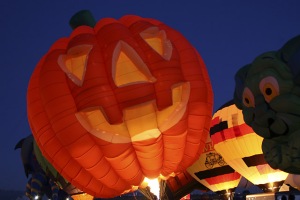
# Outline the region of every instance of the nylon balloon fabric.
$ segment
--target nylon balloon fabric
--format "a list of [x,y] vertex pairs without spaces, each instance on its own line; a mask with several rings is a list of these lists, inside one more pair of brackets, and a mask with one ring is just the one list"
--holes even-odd
[[[273,169],[265,160],[262,150],[262,146],[263,138],[256,134],[251,127],[244,123],[242,111],[238,109],[232,101],[229,101],[217,111],[214,113],[212,121],[212,127],[210,131],[212,140],[214,144],[214,148],[222,155],[227,164],[252,183],[269,192],[273,191],[273,189],[278,191],[280,186],[282,185],[288,174],[278,169]],[[274,185],[274,187],[270,189],[270,184]]]
[[32,132],[43,155],[65,179],[81,190],[93,196],[107,198],[112,197],[135,190],[143,182],[144,178],[156,178],[160,176],[168,177],[172,174],[183,171],[195,161],[203,150],[209,131],[212,112],[213,96],[210,82],[206,67],[201,57],[194,47],[177,31],[157,20],[129,15],[118,20],[110,18],[101,19],[94,27],[83,25],[77,27],[68,38],[62,38],[56,41],[37,65],[30,79],[27,96],[28,117]]

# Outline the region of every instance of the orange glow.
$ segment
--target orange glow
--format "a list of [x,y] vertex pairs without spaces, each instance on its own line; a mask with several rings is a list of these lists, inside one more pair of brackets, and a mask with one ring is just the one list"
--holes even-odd
[[149,187],[151,192],[159,199],[160,195],[160,185],[159,180],[158,178],[152,179],[148,179],[150,178],[145,177],[144,181],[143,181],[145,184],[146,185]]
[[80,194],[72,195],[72,198],[75,200],[93,200],[94,199],[93,196],[90,195],[86,193],[84,193]]
[[152,138],[157,138],[164,131],[173,126],[181,119],[185,112],[190,92],[190,87],[188,83],[184,83],[172,88],[172,96],[173,102],[172,106],[160,111],[158,111],[154,102],[148,102],[124,109],[123,113],[124,119],[123,123],[112,125],[106,120],[105,115],[100,108],[95,108],[87,109],[76,114],[79,121],[86,130],[97,137],[113,143],[128,143],[134,141],[140,141]]
[[92,48],[92,45],[79,45],[68,50],[67,54],[60,55],[57,61],[61,68],[68,76],[74,83],[80,86],[82,85],[84,78],[87,64],[88,56]]

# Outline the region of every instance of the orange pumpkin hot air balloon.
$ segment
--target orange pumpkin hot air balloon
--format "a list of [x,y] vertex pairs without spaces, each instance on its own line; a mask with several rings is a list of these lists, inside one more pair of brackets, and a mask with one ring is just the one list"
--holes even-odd
[[76,27],[69,38],[63,38],[54,43],[47,54],[41,59],[33,73],[28,87],[28,116],[32,131],[38,145],[46,159],[50,162],[61,175],[79,189],[93,196],[100,197],[112,197],[131,191],[142,183],[145,177],[155,178],[161,175],[168,176],[173,173],[183,171],[195,161],[203,150],[210,126],[213,96],[209,78],[203,61],[193,46],[178,32],[159,21],[130,15],[117,20],[110,18],[105,18],[96,23]]
[[241,175],[225,162],[223,157],[216,151],[210,137],[208,137],[206,143],[205,147],[202,153],[197,161],[191,166],[187,168],[187,171],[198,181],[203,185],[212,190],[210,191],[223,193],[224,192],[229,192],[235,189],[238,185],[241,179]]
[[273,169],[268,165],[264,158],[261,147],[263,138],[257,135],[244,121],[242,111],[238,109],[232,101],[230,101],[223,106],[213,115],[211,133],[211,138],[214,144],[216,151],[220,153],[228,164],[248,180],[254,184],[260,186],[263,190],[268,191],[268,189],[278,190],[281,185],[282,185],[288,174],[282,171]]

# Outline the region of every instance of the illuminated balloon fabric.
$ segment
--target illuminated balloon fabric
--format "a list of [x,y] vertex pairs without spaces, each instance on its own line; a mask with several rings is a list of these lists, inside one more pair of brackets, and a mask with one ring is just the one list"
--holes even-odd
[[187,171],[198,181],[203,185],[210,189],[210,190],[215,192],[220,191],[232,189],[236,188],[240,181],[241,175],[238,173],[226,163],[221,155],[215,151],[212,141],[210,137],[208,137],[206,143],[204,150],[197,161],[191,166],[187,168]]
[[72,199],[75,200],[93,200],[94,199],[93,196],[89,195],[90,194],[82,193],[84,194],[80,194],[72,195]]
[[178,32],[156,20],[141,18],[137,16],[125,16],[118,20],[107,18],[100,20],[95,27],[81,26],[75,29],[69,38],[62,38],[56,42],[38,64],[30,80],[28,91],[28,116],[32,131],[37,143],[46,159],[54,166],[56,170],[75,186],[87,193],[97,197],[112,197],[131,190],[133,186],[139,186],[145,177],[152,178],[182,171],[194,162],[202,151],[209,130],[212,108],[212,91],[209,78],[203,61],[193,46]]
[[[294,188],[299,190],[300,186],[300,175],[298,174],[289,174],[284,183],[285,184],[290,186]],[[290,190],[291,192],[291,189]]]
[[288,174],[282,171],[271,168],[264,159],[263,153],[261,147],[263,138],[257,135],[243,120],[242,111],[238,109],[232,101],[230,101],[222,107],[213,115],[211,133],[211,138],[214,144],[214,148],[221,154],[227,163],[229,165],[252,183],[256,185],[278,182],[284,181]]
[[280,169],[289,173],[300,174],[300,91],[300,36],[297,36],[286,43],[282,48],[277,51],[266,52],[255,58],[253,62],[240,69],[235,76],[236,83],[234,99],[238,108],[242,109],[245,121],[259,135],[264,138],[262,146],[263,152],[267,162],[269,163],[271,167]]

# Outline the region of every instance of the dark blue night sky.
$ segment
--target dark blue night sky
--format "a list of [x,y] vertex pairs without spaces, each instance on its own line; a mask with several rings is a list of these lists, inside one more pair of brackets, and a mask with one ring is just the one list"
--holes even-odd
[[71,16],[79,10],[88,9],[93,13],[96,20],[106,17],[119,18],[126,14],[132,14],[144,17],[157,19],[179,31],[194,45],[203,58],[207,66],[214,92],[214,106],[215,110],[232,98],[234,86],[234,74],[241,67],[250,62],[257,56],[266,51],[279,49],[286,41],[300,33],[300,0],[254,0],[250,1],[230,0],[213,0],[209,1],[197,0],[182,1],[178,0],[154,0],[150,1],[132,0],[92,0],[78,1],[74,0],[50,1],[46,0],[40,1],[32,1],[16,0],[12,1],[4,0],[0,2],[1,11],[0,15],[1,61],[1,93],[0,104],[2,109],[1,116],[1,121],[0,166],[0,189],[7,189],[24,190],[27,181],[20,158],[20,150],[14,150],[15,144],[22,138],[30,134],[26,110],[26,95],[28,82],[32,72],[40,58],[46,53],[53,42],[59,38],[68,36],[72,31],[68,23]]

